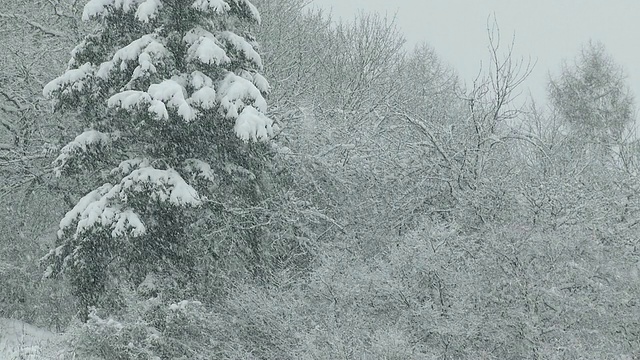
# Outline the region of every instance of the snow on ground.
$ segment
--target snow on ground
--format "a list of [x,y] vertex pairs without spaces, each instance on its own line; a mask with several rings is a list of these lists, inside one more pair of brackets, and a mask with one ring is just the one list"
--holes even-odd
[[59,351],[55,350],[55,346],[50,346],[59,340],[59,336],[47,330],[33,326],[18,320],[0,318],[0,359],[5,360],[23,360],[46,360],[59,359]]

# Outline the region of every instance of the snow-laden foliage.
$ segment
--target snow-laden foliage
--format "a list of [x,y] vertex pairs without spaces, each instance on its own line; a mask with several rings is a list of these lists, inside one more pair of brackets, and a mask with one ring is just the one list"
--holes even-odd
[[142,71],[156,73],[156,68],[151,59],[156,59],[161,62],[162,57],[169,57],[170,53],[161,42],[155,39],[154,35],[145,35],[116,52],[111,60],[101,63],[95,75],[105,80],[109,79],[111,72],[115,70],[117,64],[120,71],[126,70],[129,62],[137,60],[138,64],[133,73],[132,80],[139,78]]
[[75,91],[80,91],[84,90],[85,81],[89,80],[94,70],[91,63],[86,63],[78,68],[70,69],[61,76],[50,82],[44,87],[43,93],[45,97],[50,97],[55,91],[61,91],[66,94]]
[[68,166],[71,161],[78,156],[85,156],[92,153],[95,154],[111,144],[111,137],[107,134],[94,130],[88,130],[77,136],[74,140],[63,147],[60,151],[60,155],[55,159],[54,164],[56,165],[54,169],[57,176],[60,176],[63,169]]
[[[90,0],[84,8],[82,19],[100,22],[99,30],[87,37],[73,50],[67,71],[44,86],[43,95],[55,99],[58,109],[78,109],[85,131],[64,147],[54,164],[58,176],[84,173],[96,187],[84,195],[59,223],[57,246],[42,260],[48,265],[46,276],[68,273],[84,307],[95,304],[109,282],[108,267],[135,262],[138,267],[131,275],[133,279],[141,279],[154,264],[174,260],[186,242],[186,232],[191,222],[190,209],[201,208],[204,213],[210,204],[221,204],[224,198],[257,200],[257,185],[235,189],[232,183],[225,184],[226,190],[220,188],[224,178],[242,173],[259,174],[269,147],[261,144],[270,140],[278,128],[266,114],[267,104],[264,96],[269,90],[269,83],[259,72],[263,65],[256,43],[242,28],[246,22],[260,23],[260,15],[248,0],[205,0],[183,1],[147,0]],[[242,169],[232,175],[225,170],[229,168]],[[244,181],[259,182],[258,175]]]
[[105,315],[94,309],[89,313],[88,320],[85,324],[78,324],[67,332],[67,338],[77,357],[90,358],[96,354],[109,359],[127,358],[144,359],[177,359],[181,358],[196,359],[210,359],[217,344],[209,336],[214,320],[201,302],[192,300],[181,300],[174,303],[164,303],[160,297],[144,297],[134,293],[128,293],[125,300],[132,309],[132,317],[117,317],[110,315]]
[[217,65],[226,64],[231,61],[221,46],[219,40],[211,33],[201,28],[195,28],[185,35],[183,39],[186,43],[190,45],[188,51],[188,59],[192,60],[196,59],[203,64],[210,64]]
[[[126,13],[134,13],[137,20],[144,22],[149,22],[149,20],[156,17],[159,11],[163,6],[163,1],[159,0],[91,0],[86,4],[81,18],[85,21],[98,17],[107,17],[113,10],[120,10]],[[211,13],[221,15],[236,10],[242,10],[242,15],[255,21],[260,23],[260,16],[256,7],[247,0],[231,0],[227,1],[221,0],[196,0],[191,3],[191,8],[204,13]]]

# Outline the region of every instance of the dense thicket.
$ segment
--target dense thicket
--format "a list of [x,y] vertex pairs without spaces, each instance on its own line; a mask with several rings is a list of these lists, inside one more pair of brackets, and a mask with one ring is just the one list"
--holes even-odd
[[39,282],[42,271],[35,261],[50,244],[54,236],[56,221],[64,212],[63,203],[71,204],[70,193],[71,184],[58,182],[52,175],[51,161],[58,141],[67,132],[73,122],[70,118],[51,114],[49,103],[42,96],[42,87],[57,72],[63,70],[68,57],[68,53],[82,30],[75,2],[62,0],[33,2],[13,1],[4,1],[0,15],[0,43],[3,50],[0,56],[0,205],[0,245],[3,250],[0,254],[0,286],[3,290],[0,296],[0,317],[20,318],[39,325],[63,328],[73,313],[66,304],[70,303],[68,291],[54,282]]

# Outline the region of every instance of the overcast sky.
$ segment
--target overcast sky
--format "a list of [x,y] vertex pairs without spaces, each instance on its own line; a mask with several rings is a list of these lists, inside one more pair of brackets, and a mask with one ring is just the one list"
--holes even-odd
[[563,59],[571,61],[579,52],[582,45],[590,39],[601,41],[617,63],[623,66],[629,78],[629,83],[638,100],[640,96],[640,0],[412,0],[313,0],[317,5],[326,9],[332,9],[334,17],[351,18],[360,10],[374,11],[382,13],[397,14],[397,21],[409,44],[428,42],[444,61],[452,65],[458,72],[463,80],[470,82],[479,71],[480,61],[487,60],[487,18],[495,13],[503,40],[510,40],[515,33],[515,56],[538,60],[528,85],[539,102],[546,94],[545,88],[549,72],[558,75]]

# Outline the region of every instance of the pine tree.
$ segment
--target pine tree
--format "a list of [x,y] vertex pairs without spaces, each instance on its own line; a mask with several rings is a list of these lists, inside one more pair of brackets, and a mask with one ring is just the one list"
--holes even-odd
[[[240,29],[260,22],[259,11],[247,0],[90,0],[84,8],[83,21],[96,20],[99,24],[96,31],[84,39],[74,50],[66,72],[45,86],[44,95],[55,99],[56,111],[75,110],[85,131],[62,148],[54,163],[57,176],[79,176],[93,186],[61,220],[56,247],[43,258],[47,276],[64,274],[69,278],[86,317],[88,307],[99,304],[110,280],[114,277],[137,285],[150,273],[161,269],[189,273],[197,260],[184,254],[192,227],[221,215],[229,201],[249,207],[259,203],[264,182],[259,174],[269,166],[269,140],[278,127],[266,115],[268,83],[260,73],[262,64],[254,38]],[[244,234],[250,251],[257,253],[258,234],[249,226]]]

